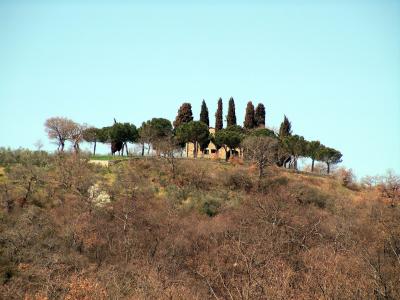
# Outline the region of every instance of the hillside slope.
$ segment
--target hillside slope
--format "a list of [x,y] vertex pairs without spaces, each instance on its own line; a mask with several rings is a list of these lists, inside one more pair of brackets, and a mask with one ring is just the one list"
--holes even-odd
[[211,161],[178,160],[176,177],[172,179],[170,166],[166,161],[154,159],[125,161],[108,168],[90,164],[85,157],[67,156],[34,157],[4,166],[5,173],[1,178],[1,199],[4,207],[0,215],[0,273],[1,277],[0,298],[9,299],[259,299],[354,299],[400,299],[400,207],[392,207],[374,190],[351,191],[332,178],[289,172],[272,167],[260,181],[253,166],[228,164]]

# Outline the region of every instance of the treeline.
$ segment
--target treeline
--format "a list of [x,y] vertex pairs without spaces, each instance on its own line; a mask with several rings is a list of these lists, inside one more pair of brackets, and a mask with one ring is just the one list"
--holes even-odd
[[[251,101],[247,102],[243,126],[237,125],[236,111],[234,99],[230,97],[229,102],[225,128],[223,117],[223,100],[219,98],[215,115],[215,134],[210,133],[209,111],[205,101],[202,102],[199,120],[194,120],[191,103],[183,103],[180,107],[173,123],[163,118],[154,118],[144,122],[138,129],[133,123],[121,123],[114,120],[114,125],[101,128],[80,124],[66,118],[58,117],[51,118],[46,121],[45,126],[48,137],[56,142],[59,151],[64,151],[66,141],[70,141],[76,153],[80,149],[79,144],[84,141],[93,143],[93,154],[95,155],[97,142],[111,144],[112,155],[118,152],[122,155],[128,154],[128,143],[136,143],[141,145],[141,155],[149,154],[151,149],[155,150],[158,155],[176,155],[180,150],[181,156],[186,143],[194,143],[193,156],[195,158],[206,149],[211,142],[215,144],[217,151],[222,148],[226,151],[227,160],[235,154],[237,149],[247,158],[256,162],[261,169],[268,164],[275,164],[287,168],[298,169],[298,159],[302,157],[311,159],[311,169],[313,173],[315,161],[319,161],[326,164],[327,173],[330,173],[331,166],[341,162],[342,155],[339,151],[324,145],[317,141],[306,141],[303,136],[293,134],[290,120],[285,116],[277,132],[266,127],[266,113],[265,106],[260,102],[255,108]],[[263,148],[262,144],[270,146]]]
[[138,131],[135,125],[130,123],[119,123],[115,121],[113,126],[109,126],[101,128],[92,127],[85,124],[79,124],[67,118],[61,117],[53,117],[46,120],[45,125],[45,130],[50,140],[53,140],[58,146],[57,150],[63,152],[67,141],[71,142],[75,152],[79,152],[80,148],[80,144],[84,141],[91,143],[94,143],[93,153],[95,156],[97,142],[106,143],[111,143],[113,149],[117,146],[120,148],[116,151],[122,151],[125,147],[128,155],[128,149],[127,144],[128,142],[133,143],[137,141],[138,137]]

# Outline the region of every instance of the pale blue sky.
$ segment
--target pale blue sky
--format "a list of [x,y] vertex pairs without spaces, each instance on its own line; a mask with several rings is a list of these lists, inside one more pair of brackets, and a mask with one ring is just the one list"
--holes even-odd
[[0,1],[0,146],[33,148],[36,140],[41,139],[49,150],[56,147],[48,143],[43,126],[45,119],[52,116],[64,116],[99,127],[111,124],[114,118],[136,124],[153,117],[163,117],[173,120],[180,104],[186,101],[191,102],[197,119],[202,99],[206,99],[213,124],[217,98],[224,98],[225,115],[229,97],[233,96],[236,102],[238,121],[242,122],[247,101],[263,102],[267,110],[267,125],[278,127],[285,113],[292,122],[294,131],[308,139],[319,139],[322,143],[340,150],[344,155],[344,165],[354,169],[358,175],[383,173],[388,167],[400,172],[400,1],[383,0],[369,1],[217,1],[203,1],[199,4],[190,4],[186,1],[139,1]]

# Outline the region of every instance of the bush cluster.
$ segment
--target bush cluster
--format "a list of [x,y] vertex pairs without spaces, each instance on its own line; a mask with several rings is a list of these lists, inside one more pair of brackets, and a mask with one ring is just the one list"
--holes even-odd
[[250,192],[253,186],[253,182],[251,178],[246,172],[244,169],[240,169],[232,172],[230,172],[225,175],[225,179],[224,183],[229,189],[234,190],[243,190],[247,192]]
[[[398,262],[400,239],[400,207],[368,197],[375,190],[353,191],[344,187],[333,178],[318,178],[318,182],[303,180],[304,174],[276,173],[257,180],[248,175],[246,167],[198,161],[183,163],[175,178],[170,177],[162,160],[124,161],[107,169],[89,164],[84,156],[63,154],[47,157],[44,164],[14,162],[9,164],[0,180],[0,201],[3,206],[0,213],[0,299],[7,299],[207,299],[211,298],[228,299],[400,299],[400,275]],[[397,197],[397,177],[390,176],[385,182],[386,194],[374,193],[375,197]],[[102,193],[100,204],[95,200]]]

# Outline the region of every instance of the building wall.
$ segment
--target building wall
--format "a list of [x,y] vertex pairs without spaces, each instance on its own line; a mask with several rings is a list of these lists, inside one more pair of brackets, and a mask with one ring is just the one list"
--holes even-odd
[[[226,152],[224,148],[221,148],[217,150],[216,146],[211,142],[210,143],[204,152],[200,151],[200,145],[198,145],[198,154],[197,156],[202,158],[219,159],[225,159],[226,157]],[[192,143],[187,143],[186,145],[186,149],[187,157],[192,158],[194,157],[194,144]]]

